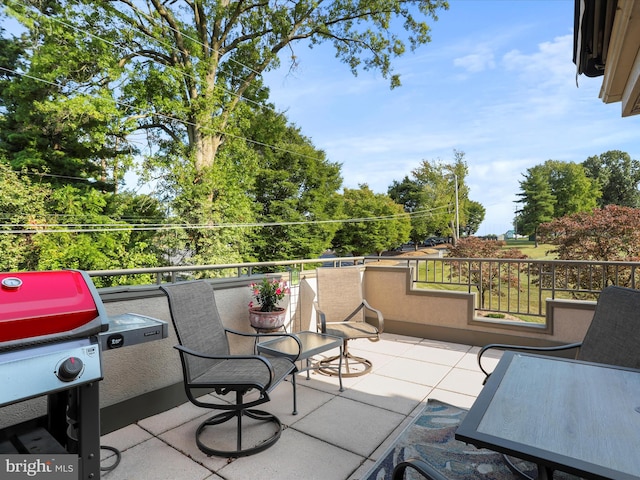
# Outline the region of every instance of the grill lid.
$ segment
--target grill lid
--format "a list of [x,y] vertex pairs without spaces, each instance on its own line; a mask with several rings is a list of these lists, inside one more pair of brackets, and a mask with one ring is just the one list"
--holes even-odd
[[0,349],[28,344],[72,338],[87,337],[108,329],[108,319],[101,300],[90,278],[85,272],[74,270],[57,271],[0,273]]

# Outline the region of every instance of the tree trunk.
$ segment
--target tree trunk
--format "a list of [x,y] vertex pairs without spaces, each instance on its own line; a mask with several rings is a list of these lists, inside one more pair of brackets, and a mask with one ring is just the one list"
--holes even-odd
[[195,153],[195,163],[196,173],[199,177],[202,173],[202,172],[214,164],[216,155],[219,148],[222,143],[222,137],[220,134],[210,135],[204,135],[198,131],[195,141],[194,149]]

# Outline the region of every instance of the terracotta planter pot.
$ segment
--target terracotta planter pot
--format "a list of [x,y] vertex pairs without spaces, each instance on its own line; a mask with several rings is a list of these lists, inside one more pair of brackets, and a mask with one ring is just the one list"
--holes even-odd
[[279,307],[276,311],[270,312],[262,312],[259,307],[249,308],[249,319],[252,326],[257,329],[268,330],[276,330],[282,327],[286,320],[286,309]]

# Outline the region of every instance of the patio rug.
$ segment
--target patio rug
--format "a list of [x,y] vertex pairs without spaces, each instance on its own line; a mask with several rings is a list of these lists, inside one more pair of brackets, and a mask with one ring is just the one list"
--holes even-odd
[[[394,466],[405,459],[418,457],[429,463],[449,479],[454,480],[512,480],[518,477],[509,470],[501,454],[485,449],[480,449],[456,440],[454,436],[456,429],[467,413],[466,410],[435,400],[429,399],[422,413],[416,416],[415,420],[401,433],[390,448],[386,451],[362,480],[390,480]],[[536,478],[537,470],[535,464],[511,458],[518,467],[530,476]],[[578,477],[560,472],[556,472],[553,479],[576,480]],[[405,479],[423,478],[412,470],[406,470]]]

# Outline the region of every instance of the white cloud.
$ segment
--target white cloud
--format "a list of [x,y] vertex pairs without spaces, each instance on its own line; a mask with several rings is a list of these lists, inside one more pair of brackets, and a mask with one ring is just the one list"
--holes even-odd
[[637,140],[640,117],[621,119],[619,105],[604,105],[598,98],[601,79],[581,78],[579,89],[575,82],[575,67],[572,62],[572,35],[566,33],[573,26],[572,5],[566,2],[500,2],[458,2],[454,9],[460,14],[473,10],[482,12],[482,17],[469,15],[462,19],[451,16],[433,35],[433,42],[415,54],[408,54],[394,65],[403,77],[403,87],[392,91],[378,73],[365,72],[356,78],[326,50],[320,56],[303,54],[301,70],[283,80],[274,71],[269,77],[274,102],[321,149],[325,150],[330,161],[341,163],[344,185],[352,189],[365,182],[376,192],[385,192],[393,180],[400,180],[424,160],[452,161],[454,149],[465,152],[469,171],[470,197],[486,206],[487,214],[479,233],[502,233],[511,228],[519,184],[526,169],[550,159],[581,162],[588,157],[613,149],[627,151],[633,158],[640,159],[640,144]]
[[496,65],[493,52],[487,47],[483,47],[476,52],[462,57],[456,58],[453,61],[454,66],[461,67],[472,73],[480,72],[489,69],[493,69]]

